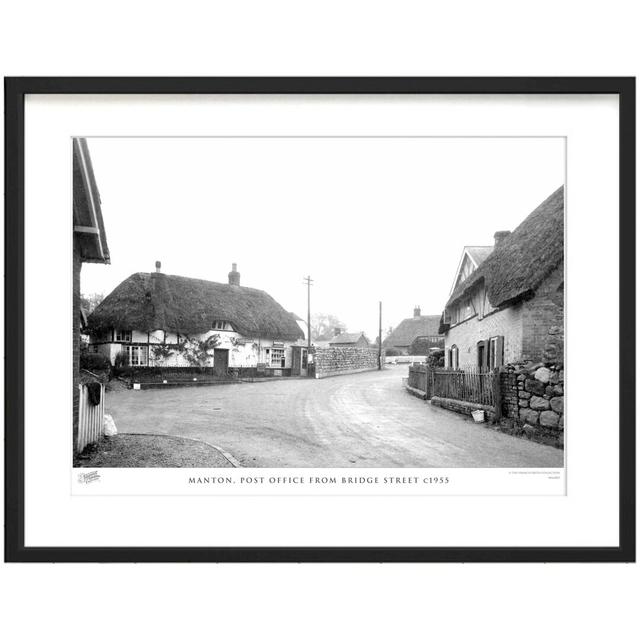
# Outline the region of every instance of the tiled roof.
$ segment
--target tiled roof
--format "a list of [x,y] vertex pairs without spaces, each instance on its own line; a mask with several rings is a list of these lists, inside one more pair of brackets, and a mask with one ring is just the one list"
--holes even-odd
[[384,348],[395,347],[409,347],[415,338],[423,336],[437,336],[439,332],[440,315],[421,315],[421,316],[404,319],[388,337],[383,342]]
[[363,332],[347,333],[346,332],[338,335],[329,340],[329,344],[354,344],[358,342],[363,335]]

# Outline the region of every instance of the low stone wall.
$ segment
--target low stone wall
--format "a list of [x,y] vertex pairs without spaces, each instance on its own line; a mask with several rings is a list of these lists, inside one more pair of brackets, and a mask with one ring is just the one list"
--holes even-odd
[[[315,377],[320,378],[374,370],[378,369],[378,349],[366,349],[351,347],[332,347],[324,349],[318,349],[313,356],[315,367]],[[384,350],[381,357],[384,359]]]
[[495,411],[494,407],[464,401],[455,399],[433,396],[431,399],[431,404],[452,411],[466,415],[471,416],[472,412],[476,410],[485,410],[485,422],[493,422],[495,419]]
[[560,447],[564,446],[564,370],[562,364],[549,365],[538,364],[519,364],[507,365],[501,375],[501,389],[503,417],[505,418],[502,430],[517,435],[523,435],[531,439]]
[[190,381],[196,378],[198,382],[208,380],[216,381],[220,380],[240,378],[283,377],[290,377],[292,373],[291,368],[267,368],[259,369],[255,367],[228,367],[226,375],[217,375],[213,367],[172,367],[139,366],[114,369],[114,375],[128,379],[133,383],[161,383],[165,380],[169,383]]

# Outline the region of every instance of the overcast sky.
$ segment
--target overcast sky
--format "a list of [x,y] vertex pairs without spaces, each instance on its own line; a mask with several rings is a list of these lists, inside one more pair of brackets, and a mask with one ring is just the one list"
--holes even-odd
[[332,313],[344,321],[350,331],[365,330],[371,339],[377,335],[378,300],[383,302],[383,327],[395,326],[419,304],[423,314],[440,314],[447,299],[464,245],[492,245],[495,230],[513,230],[533,209],[564,182],[564,139],[556,138],[88,138],[88,143],[101,198],[112,265],[84,264],[82,270],[82,293],[108,293],[133,272],[153,271],[157,259],[166,273],[225,282],[232,262],[238,262],[242,285],[264,289],[286,308],[306,319],[306,275],[313,277],[312,312]]

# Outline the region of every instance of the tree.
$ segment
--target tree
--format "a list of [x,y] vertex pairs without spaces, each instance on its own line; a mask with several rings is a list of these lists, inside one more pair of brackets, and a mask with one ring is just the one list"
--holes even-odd
[[98,305],[102,302],[105,297],[103,293],[93,293],[89,294],[81,294],[81,306],[89,316],[93,312]]
[[335,334],[335,329],[339,329],[343,332],[346,328],[346,324],[341,321],[334,315],[320,312],[311,315],[311,336],[312,340],[330,340]]

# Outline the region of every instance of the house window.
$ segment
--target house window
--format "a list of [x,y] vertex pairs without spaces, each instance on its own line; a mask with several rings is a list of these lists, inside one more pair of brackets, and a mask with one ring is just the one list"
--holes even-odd
[[270,355],[270,366],[273,367],[284,368],[285,364],[285,358],[284,349],[276,348],[272,348]]
[[504,336],[497,336],[491,338],[489,342],[489,367],[494,368],[502,366],[504,363]]
[[115,337],[115,341],[120,342],[132,342],[132,331],[128,330],[116,330]]
[[459,366],[459,354],[457,345],[452,345],[449,354],[449,368],[457,369]]
[[217,320],[213,322],[212,327],[213,330],[231,330],[231,326],[225,321],[221,320]]
[[125,346],[124,350],[127,357],[128,365],[131,366],[146,366],[148,362],[147,355],[147,346]]

